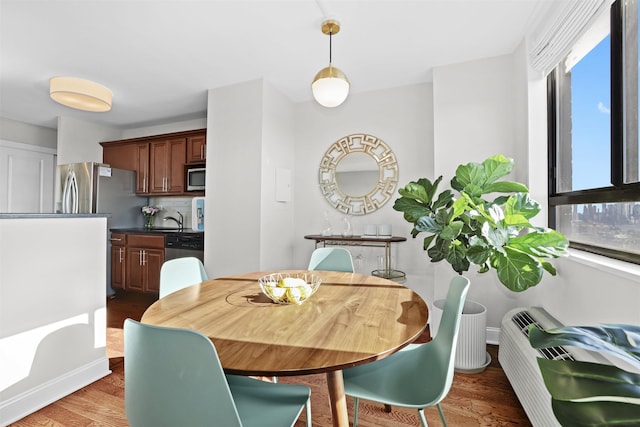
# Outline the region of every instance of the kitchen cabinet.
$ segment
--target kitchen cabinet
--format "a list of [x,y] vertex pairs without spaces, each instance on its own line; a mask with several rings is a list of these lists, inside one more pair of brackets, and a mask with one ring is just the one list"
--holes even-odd
[[186,162],[195,164],[204,163],[206,160],[206,135],[202,134],[188,137],[187,140]]
[[120,233],[111,233],[110,242],[111,240],[111,287],[114,289],[126,289],[126,284],[125,280],[126,278],[126,234]]
[[185,191],[184,186],[184,166],[186,158],[186,138],[175,138],[167,140],[149,142],[150,163],[149,168],[149,193],[182,193]]
[[136,171],[138,167],[137,156],[137,148],[135,144],[112,144],[114,145],[103,146],[103,163],[107,164],[114,168]]
[[186,192],[185,183],[185,164],[204,164],[206,156],[206,129],[191,130],[167,134],[141,137],[122,140],[101,142],[103,149],[103,162],[109,164],[113,167],[137,171],[136,193],[146,195],[189,196],[200,195],[204,193]]
[[158,236],[142,234],[111,233],[111,287],[117,289],[149,293],[159,293],[160,271],[165,258],[164,249],[165,243],[164,236]]
[[136,160],[136,193],[141,194],[145,194],[149,192],[150,169],[149,166],[149,143],[139,143],[135,144],[136,154],[135,158]]

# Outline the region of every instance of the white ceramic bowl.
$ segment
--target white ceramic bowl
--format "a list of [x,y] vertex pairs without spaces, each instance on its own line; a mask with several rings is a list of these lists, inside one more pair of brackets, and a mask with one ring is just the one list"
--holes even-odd
[[274,302],[280,304],[300,304],[316,292],[321,283],[321,279],[318,275],[307,272],[284,272],[282,273],[275,273],[261,277],[258,281],[262,292]]

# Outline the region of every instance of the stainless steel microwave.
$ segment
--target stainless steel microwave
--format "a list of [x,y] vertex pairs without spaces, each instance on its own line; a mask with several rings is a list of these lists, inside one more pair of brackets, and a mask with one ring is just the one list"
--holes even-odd
[[186,165],[186,191],[204,191],[206,182],[206,168],[200,165],[196,166],[190,166]]

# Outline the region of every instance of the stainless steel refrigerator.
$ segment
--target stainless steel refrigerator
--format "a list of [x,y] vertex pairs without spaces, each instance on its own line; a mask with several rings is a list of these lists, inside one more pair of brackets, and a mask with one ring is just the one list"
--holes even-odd
[[[56,177],[55,208],[57,213],[83,214],[90,213],[105,213],[112,214],[107,219],[107,231],[112,228],[123,228],[142,227],[145,222],[140,208],[148,203],[148,198],[137,196],[135,192],[136,179],[135,172],[126,170],[112,168],[107,165],[91,162],[70,164],[58,165]],[[116,294],[110,285],[111,279],[111,250],[108,235],[107,238],[108,243],[107,252],[107,280],[106,287],[108,297]]]

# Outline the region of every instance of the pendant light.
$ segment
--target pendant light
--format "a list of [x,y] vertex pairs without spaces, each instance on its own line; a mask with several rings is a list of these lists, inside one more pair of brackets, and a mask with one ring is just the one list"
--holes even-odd
[[322,33],[329,35],[329,66],[319,71],[316,75],[311,86],[313,95],[316,101],[322,106],[331,108],[341,105],[346,99],[348,95],[350,84],[345,74],[339,69],[333,66],[331,52],[332,45],[331,43],[333,35],[338,33],[340,29],[340,25],[338,21],[332,20],[327,20],[322,23]]
[[112,92],[107,88],[97,83],[87,80],[71,77],[54,77],[50,79],[50,95],[53,100],[63,105],[73,108],[85,111],[98,112],[105,112],[111,110],[112,102]]

